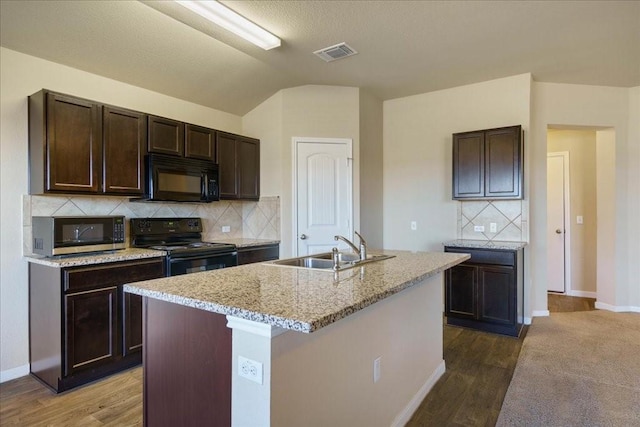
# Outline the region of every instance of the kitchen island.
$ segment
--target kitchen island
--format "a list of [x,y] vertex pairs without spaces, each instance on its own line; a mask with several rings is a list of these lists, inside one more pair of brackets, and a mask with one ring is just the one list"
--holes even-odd
[[146,425],[231,425],[235,426],[342,425],[403,425],[444,371],[442,352],[442,307],[443,299],[442,272],[469,258],[466,254],[384,251],[395,257],[338,272],[285,267],[262,263],[128,284],[124,291],[144,296],[144,416]]

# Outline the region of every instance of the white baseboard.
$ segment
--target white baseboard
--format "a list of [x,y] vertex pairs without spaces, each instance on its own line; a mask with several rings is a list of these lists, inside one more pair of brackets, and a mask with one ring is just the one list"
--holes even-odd
[[534,310],[532,313],[532,317],[546,317],[550,316],[550,314],[549,310]]
[[0,383],[2,383],[18,378],[28,375],[30,372],[30,364],[26,364],[21,366],[14,368],[2,371],[0,371]]
[[597,292],[593,292],[576,290],[572,290],[567,294],[570,296],[578,297],[593,298],[597,298]]
[[530,317],[524,317],[524,320],[523,318],[524,325],[531,325],[532,323],[532,318]]
[[595,304],[595,308],[614,312],[639,312],[640,314],[640,307],[634,306],[616,306],[596,301]]
[[438,366],[430,376],[425,383],[414,396],[409,403],[395,418],[391,425],[393,427],[401,427],[406,425],[426,396],[435,384],[445,372],[446,368],[444,359]]

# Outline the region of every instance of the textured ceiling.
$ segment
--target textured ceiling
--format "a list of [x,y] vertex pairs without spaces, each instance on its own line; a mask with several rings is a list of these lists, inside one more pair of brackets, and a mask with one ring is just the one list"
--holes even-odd
[[[361,87],[384,100],[411,95],[528,72],[538,81],[627,87],[640,86],[640,1],[297,1],[223,1],[228,6],[284,39],[281,47],[266,52],[188,13],[184,8],[171,2],[149,1],[22,1],[0,0],[0,44],[8,48],[231,113],[243,115],[280,89],[307,84],[323,84]],[[311,52],[341,42],[346,42],[358,51],[358,55],[329,63],[321,61]]]

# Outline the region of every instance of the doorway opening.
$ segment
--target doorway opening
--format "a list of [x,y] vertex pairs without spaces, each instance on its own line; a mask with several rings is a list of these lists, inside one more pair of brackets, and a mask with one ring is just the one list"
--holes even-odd
[[548,291],[576,297],[597,298],[598,293],[613,284],[604,279],[614,256],[615,226],[615,133],[613,129],[578,126],[547,126],[547,248],[548,252],[547,265]]

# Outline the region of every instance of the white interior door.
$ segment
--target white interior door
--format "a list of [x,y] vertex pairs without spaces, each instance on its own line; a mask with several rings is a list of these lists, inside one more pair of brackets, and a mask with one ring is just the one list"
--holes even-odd
[[351,139],[318,139],[294,138],[296,161],[295,173],[297,225],[294,234],[297,242],[294,246],[299,256],[330,251],[334,247],[341,247],[334,239],[334,235],[343,235],[351,240],[352,234],[352,145]]
[[549,153],[547,160],[547,275],[548,291],[566,293],[567,274],[566,263],[567,252],[566,248],[567,226],[565,222],[569,207],[568,202],[568,153]]

